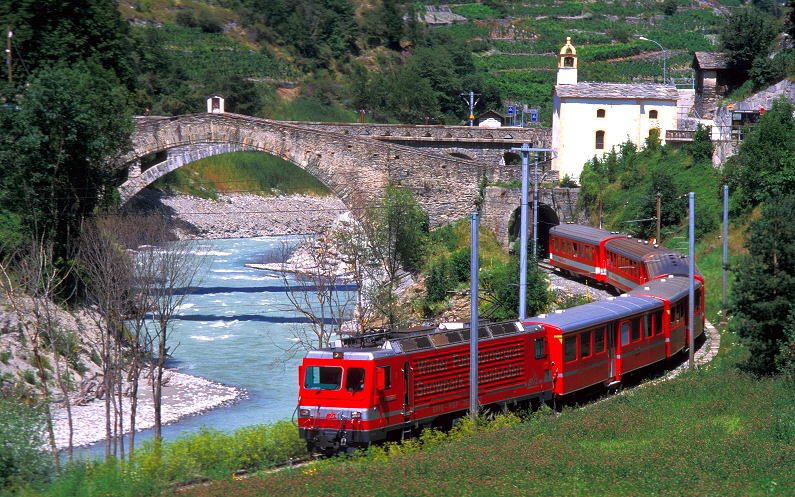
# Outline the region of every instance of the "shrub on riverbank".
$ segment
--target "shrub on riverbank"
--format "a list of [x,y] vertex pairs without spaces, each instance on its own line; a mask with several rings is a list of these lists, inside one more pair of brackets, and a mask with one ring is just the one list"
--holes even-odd
[[172,441],[162,442],[158,448],[151,440],[137,450],[133,462],[112,459],[108,462],[92,460],[76,462],[65,469],[63,473],[48,485],[28,488],[18,492],[18,496],[41,497],[86,497],[98,495],[119,496],[133,496],[156,495],[171,483],[194,481],[203,478],[224,478],[240,470],[253,470],[266,468],[293,458],[300,458],[307,455],[305,441],[298,438],[297,429],[291,422],[285,420],[272,423],[253,425],[240,428],[231,433],[204,427],[193,433],[183,433]]

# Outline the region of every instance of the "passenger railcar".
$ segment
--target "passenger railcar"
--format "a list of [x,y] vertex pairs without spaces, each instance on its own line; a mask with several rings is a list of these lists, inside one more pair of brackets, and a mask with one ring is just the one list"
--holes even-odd
[[[651,280],[670,275],[689,276],[690,266],[690,258],[680,253],[643,240],[624,235],[623,237],[611,239],[605,243],[605,258],[604,262],[607,284],[625,292]],[[695,271],[696,278],[703,282],[703,277],[696,266]]]
[[[624,290],[635,281],[641,284],[620,296],[518,321],[479,325],[478,331],[478,405],[483,406],[502,406],[520,403],[538,404],[557,398],[565,401],[590,390],[613,387],[623,381],[627,375],[653,365],[660,364],[687,349],[689,329],[698,338],[704,331],[704,280],[696,270],[693,324],[688,323],[689,259],[676,252],[614,233],[565,225],[551,231],[551,253],[561,265],[568,264],[573,272],[588,273]],[[342,338],[331,347],[308,352],[299,369],[298,430],[311,451],[325,453],[351,451],[377,441],[402,439],[431,426],[447,427],[469,410],[469,326],[460,323],[423,327]]]
[[621,234],[610,232],[606,230],[573,224],[563,224],[551,228],[549,234],[549,256],[550,264],[570,273],[584,276],[602,283],[606,283],[605,260],[605,244],[610,240],[627,236]]

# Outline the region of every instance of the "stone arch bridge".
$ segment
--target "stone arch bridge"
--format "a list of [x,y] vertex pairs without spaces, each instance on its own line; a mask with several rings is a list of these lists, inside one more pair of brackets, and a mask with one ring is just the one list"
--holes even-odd
[[[128,176],[120,188],[122,204],[156,179],[179,167],[204,157],[242,150],[262,151],[284,159],[306,170],[326,185],[354,212],[377,205],[388,182],[412,189],[415,195],[427,210],[432,229],[467,216],[481,200],[483,179],[490,183],[515,181],[521,177],[521,168],[507,163],[514,163],[520,158],[512,149],[527,143],[536,148],[549,148],[550,134],[549,129],[493,128],[335,123],[308,123],[277,121],[226,113],[203,113],[171,117],[136,117],[136,129],[131,136],[132,149],[119,161],[127,166]],[[491,202],[485,197],[484,220],[490,213],[500,219],[519,206],[505,202],[504,194],[501,201]],[[560,209],[560,218],[568,218],[572,207]]]

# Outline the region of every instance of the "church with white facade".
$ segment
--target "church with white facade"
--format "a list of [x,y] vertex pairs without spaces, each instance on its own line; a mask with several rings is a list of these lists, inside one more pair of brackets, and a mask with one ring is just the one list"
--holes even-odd
[[664,145],[666,130],[677,130],[677,103],[680,93],[673,84],[613,83],[578,82],[576,49],[571,43],[571,38],[567,38],[566,44],[561,50],[559,55],[556,84],[553,91],[552,138],[552,147],[556,155],[552,162],[552,169],[558,171],[560,179],[566,176],[578,182],[584,164],[595,156],[600,158],[629,140],[639,148],[644,145],[652,129],[659,129],[659,137]]

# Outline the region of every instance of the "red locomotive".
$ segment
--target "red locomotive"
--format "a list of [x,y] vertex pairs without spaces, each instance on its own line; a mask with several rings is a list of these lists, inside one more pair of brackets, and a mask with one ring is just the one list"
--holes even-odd
[[[593,262],[593,275],[603,275],[607,284],[618,280],[607,268],[628,269],[604,264],[610,250],[640,267],[633,277],[646,280],[643,285],[621,296],[518,321],[479,325],[478,332],[478,403],[485,407],[513,406],[517,404],[536,405],[556,398],[565,400],[595,388],[607,388],[619,384],[628,373],[665,361],[686,348],[690,328],[696,337],[703,333],[703,278],[696,279],[695,322],[691,328],[687,320],[689,281],[683,274],[662,274],[656,265],[670,254],[681,265],[676,253],[652,246],[655,257],[638,256],[620,245],[610,248],[609,243],[620,241],[623,235],[609,234],[603,239],[576,242],[590,249],[576,249],[579,260]],[[324,453],[351,451],[377,441],[400,440],[429,427],[449,427],[455,419],[465,415],[469,408],[469,343],[471,328],[459,322],[347,337],[337,341],[333,347],[308,352],[299,369],[298,427],[300,436],[307,441],[310,451]],[[550,252],[561,247],[561,231],[550,237]],[[623,258],[615,264],[631,266]]]

